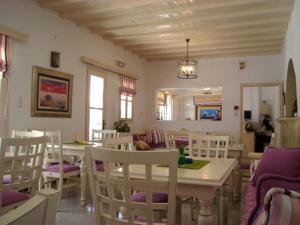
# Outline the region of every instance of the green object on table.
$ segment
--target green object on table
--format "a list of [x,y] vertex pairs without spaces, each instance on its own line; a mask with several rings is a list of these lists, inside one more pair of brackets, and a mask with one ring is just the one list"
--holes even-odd
[[[189,164],[179,165],[178,163],[178,167],[180,168],[191,169],[200,169],[209,163],[209,161],[201,160],[193,160],[193,162]],[[161,167],[168,167],[165,165],[158,165]]]
[[185,160],[185,158],[184,149],[182,145],[179,146],[179,150],[178,163],[179,167],[184,167],[186,163]]
[[68,144],[81,145],[93,145],[93,143],[89,142],[85,142],[81,141],[83,142],[80,141],[78,142],[68,142],[63,144]]

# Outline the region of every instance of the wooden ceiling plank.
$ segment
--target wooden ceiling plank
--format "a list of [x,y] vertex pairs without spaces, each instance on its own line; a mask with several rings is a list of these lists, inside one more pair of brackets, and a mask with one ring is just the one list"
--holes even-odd
[[[166,38],[157,36],[155,37],[151,37],[140,39],[114,39],[114,42],[123,46],[127,45],[123,42],[128,42],[131,40],[136,43],[159,43],[163,41],[164,40],[167,42],[177,40],[175,41],[180,41],[180,40],[184,41],[186,38],[190,38],[193,42],[199,38],[207,39],[217,37],[230,38],[228,37],[247,35],[249,36],[254,35],[261,35],[271,33],[278,34],[286,32],[284,27],[272,27],[270,28],[257,28],[245,30],[237,31],[223,31],[223,33],[219,32],[215,32],[211,31],[211,32],[196,33],[187,35],[183,34],[175,36],[171,36]],[[154,41],[157,40],[156,42]]]
[[[197,51],[207,50],[216,49],[225,49],[235,47],[246,47],[265,46],[274,45],[281,46],[282,44],[282,40],[277,40],[273,41],[264,41],[256,42],[258,41],[248,42],[250,41],[239,43],[212,44],[206,45],[200,45],[194,46],[189,48],[191,53]],[[175,53],[185,52],[184,51],[186,50],[186,46],[181,48],[166,48],[153,51],[154,50],[142,51],[132,51],[132,52],[142,56],[150,55],[155,54]]]
[[[224,53],[217,53],[205,55],[198,55],[197,58],[198,60],[212,58],[230,58],[234,57],[235,58],[239,57],[252,56],[258,56],[273,55],[277,55],[281,52],[276,51],[272,51],[270,50],[268,51],[248,51],[242,52]],[[158,61],[176,60],[179,58],[175,57],[167,57],[165,58],[160,58],[146,59],[146,60],[151,62]]]
[[41,7],[53,8],[57,8],[68,4],[73,4],[81,2],[85,2],[87,0],[38,0],[39,3]]
[[[221,35],[215,36],[206,37],[200,36],[194,36],[191,40],[190,44],[192,47],[195,43],[200,42],[200,43],[210,41],[218,41],[237,40],[250,38],[261,37],[279,37],[284,38],[284,35],[285,36],[283,32],[273,31],[269,31],[265,32],[261,32],[257,34],[259,35],[240,34],[236,34],[224,36],[219,36]],[[144,45],[150,46],[169,45],[174,45],[178,44],[179,45],[183,43],[182,42],[186,43],[180,38],[175,38],[171,39],[167,39],[149,40],[144,40],[125,42],[125,41],[121,43],[124,48],[129,49],[137,47],[140,47]]]
[[[245,49],[257,49],[261,48],[276,49],[280,49],[282,45],[280,44],[282,43],[275,42],[277,43],[262,44],[264,45],[257,43],[252,45],[248,44],[244,45],[229,45],[225,46],[222,48],[217,48],[213,46],[209,47],[196,48],[190,49],[189,54],[190,55],[192,56],[198,53],[199,52],[205,52],[224,51],[238,50]],[[158,52],[143,54],[139,54],[141,57],[146,58],[156,56],[172,55],[184,56],[183,51],[166,51],[162,52]]]
[[149,36],[155,37],[160,37],[164,35],[169,36],[174,36],[179,35],[183,33],[191,33],[191,34],[195,33],[195,30],[199,29],[202,33],[214,31],[217,32],[242,30],[258,28],[264,28],[277,27],[281,27],[285,29],[288,23],[288,17],[284,20],[276,19],[272,20],[272,19],[265,21],[255,21],[237,22],[233,24],[227,24],[229,23],[221,24],[216,24],[214,27],[211,23],[207,25],[199,26],[197,25],[193,28],[183,29],[179,29],[166,32],[152,32],[140,34],[121,35],[117,35],[117,37],[116,37],[109,35],[102,35],[104,39],[105,38],[116,40],[124,39],[141,38],[141,39],[145,38],[149,38]]
[[150,17],[146,19],[141,19],[137,18],[133,19],[134,17],[121,20],[115,19],[108,19],[104,20],[102,19],[95,23],[91,24],[85,24],[85,26],[90,27],[96,27],[100,25],[103,29],[109,28],[110,29],[115,28],[130,27],[134,27],[140,25],[144,26],[146,25],[150,26],[151,25],[155,27],[164,24],[172,25],[173,24],[189,22],[196,21],[205,21],[219,19],[231,18],[241,16],[254,16],[262,14],[279,13],[290,12],[292,7],[291,5],[288,5],[281,2],[274,3],[261,6],[241,7],[234,9],[227,8],[215,10],[209,10],[211,11],[206,10],[200,13],[170,19],[160,18],[154,18]]
[[79,17],[80,18],[88,16],[100,14],[104,12],[107,12],[122,9],[126,9],[134,7],[140,7],[153,4],[160,4],[163,2],[160,0],[140,0],[136,1],[114,0],[110,0],[106,3],[100,4],[98,4],[98,7],[91,7],[90,9],[82,11],[79,10],[74,12],[61,12],[60,15],[65,18],[73,19],[77,21]]
[[[144,18],[145,16],[150,17],[156,17],[159,15],[171,15],[168,17],[176,17],[177,14],[181,14],[185,11],[206,10],[213,9],[243,5],[249,5],[257,3],[269,2],[273,0],[226,0],[228,1],[221,0],[209,1],[205,0],[199,1],[190,4],[176,5],[172,7],[163,7],[160,5],[155,5],[147,9],[147,15],[143,12],[138,10],[136,11],[131,11],[127,10],[119,11],[119,14],[111,16],[108,14],[105,15],[101,14],[101,9],[94,9],[87,14],[89,15],[87,18],[86,14],[83,15],[79,13],[77,14],[76,21],[77,21],[83,24],[88,24],[96,19],[99,19],[117,18],[121,20],[126,19],[131,16]],[[95,16],[100,14],[101,15],[92,19],[89,17]],[[289,0],[284,2],[286,3],[292,2],[294,0]]]
[[[219,19],[207,21],[202,21],[200,20],[196,22],[191,22],[184,25],[180,24],[175,24],[166,31],[164,32],[170,32],[183,31],[187,30],[201,28],[199,29],[210,27],[221,27],[236,26],[260,24],[266,23],[264,24],[273,23],[288,23],[290,16],[287,12],[285,15],[280,15],[276,14],[267,16],[263,15],[258,15],[255,17],[245,17],[245,16],[226,19]],[[160,34],[165,31],[154,29],[156,27],[150,26],[143,26],[143,28],[136,28],[129,27],[131,28],[111,29],[106,29],[101,32],[105,35],[103,36],[108,35],[115,34],[115,36],[124,36],[132,34],[140,35],[147,34]]]
[[[248,52],[266,52],[268,51],[277,52],[277,54],[279,54],[281,49],[279,48],[256,48],[258,49],[253,48],[251,49],[237,49],[229,50],[221,51],[223,50],[217,51],[203,51],[196,53],[195,53],[190,57],[197,59],[197,57],[203,55],[208,56],[206,55],[224,54],[222,55],[230,54]],[[158,55],[145,58],[148,60],[154,60],[171,59],[177,59],[177,60],[181,59],[185,57],[184,55],[175,55],[170,54],[168,55]]]
[[[280,35],[259,36],[258,37],[254,36],[250,37],[231,38],[223,39],[225,38],[217,39],[203,40],[196,43],[191,44],[188,46],[193,47],[198,45],[218,45],[236,43],[246,43],[259,42],[280,41],[282,42],[284,39],[284,35],[280,34]],[[180,42],[176,42],[159,44],[160,43],[145,45],[137,45],[130,47],[131,46],[125,48],[128,50],[134,52],[142,52],[153,51],[163,49],[173,48],[177,48],[181,46],[186,48],[186,44],[181,40]]]

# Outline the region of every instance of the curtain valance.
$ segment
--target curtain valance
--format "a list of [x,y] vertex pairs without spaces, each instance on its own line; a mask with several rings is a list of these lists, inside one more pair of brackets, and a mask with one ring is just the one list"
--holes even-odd
[[134,96],[136,93],[136,80],[128,76],[124,75],[119,75],[120,79],[121,86],[120,87],[120,92],[121,94],[125,94],[130,96]]

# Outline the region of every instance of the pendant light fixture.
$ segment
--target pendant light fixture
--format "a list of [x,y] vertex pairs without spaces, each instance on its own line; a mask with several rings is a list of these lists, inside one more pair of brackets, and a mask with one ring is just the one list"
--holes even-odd
[[187,47],[187,55],[185,59],[181,60],[178,61],[178,72],[177,77],[180,79],[193,79],[197,78],[197,61],[193,59],[190,59],[189,56],[188,46],[190,39],[186,39]]

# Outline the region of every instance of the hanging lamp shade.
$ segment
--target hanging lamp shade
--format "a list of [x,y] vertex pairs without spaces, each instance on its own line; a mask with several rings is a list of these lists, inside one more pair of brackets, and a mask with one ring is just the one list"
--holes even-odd
[[180,79],[193,79],[197,78],[197,61],[193,59],[189,58],[188,44],[189,44],[190,39],[186,39],[187,47],[187,54],[186,58],[178,61],[178,70],[177,77]]

